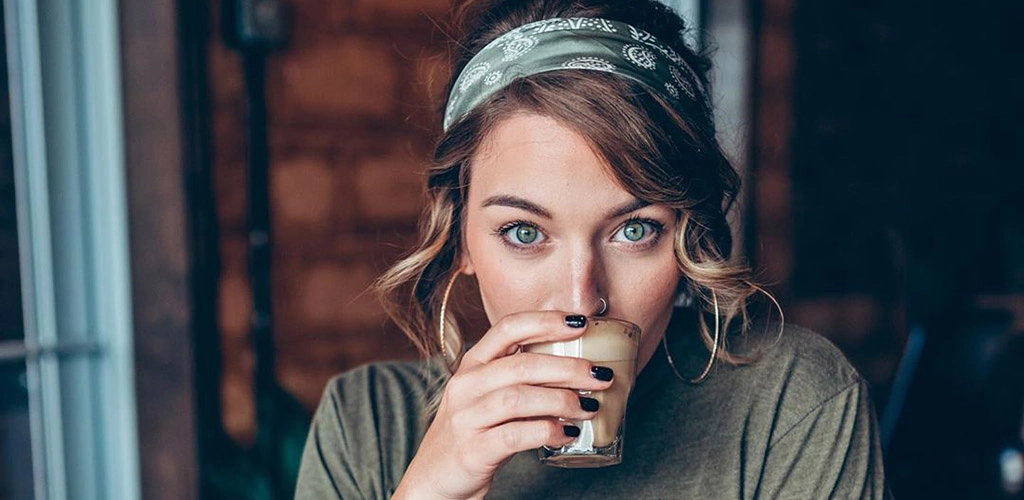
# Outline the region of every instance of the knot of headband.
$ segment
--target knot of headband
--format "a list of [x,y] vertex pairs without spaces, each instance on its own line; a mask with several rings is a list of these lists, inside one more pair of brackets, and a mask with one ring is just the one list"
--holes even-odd
[[638,81],[676,104],[703,103],[706,97],[699,78],[689,65],[673,49],[645,31],[621,22],[597,18],[553,18],[527,24],[509,31],[487,45],[469,61],[453,86],[445,111],[443,125],[444,131],[490,96],[517,78],[550,71],[569,69],[610,72]]

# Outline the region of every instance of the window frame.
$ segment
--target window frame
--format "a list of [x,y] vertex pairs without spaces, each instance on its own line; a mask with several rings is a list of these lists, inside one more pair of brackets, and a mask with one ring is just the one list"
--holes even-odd
[[0,349],[8,361],[23,357],[26,361],[35,499],[64,500],[74,491],[74,499],[139,498],[139,482],[126,199],[118,17],[116,0],[4,0],[20,265],[25,332],[24,343],[4,342]]

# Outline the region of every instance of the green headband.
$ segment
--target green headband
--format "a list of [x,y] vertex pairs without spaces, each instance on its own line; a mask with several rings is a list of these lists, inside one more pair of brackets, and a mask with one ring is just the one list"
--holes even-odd
[[471,59],[455,82],[446,107],[443,125],[445,130],[490,96],[517,78],[550,71],[569,69],[604,71],[624,76],[644,84],[676,104],[703,103],[706,98],[699,79],[687,63],[673,49],[645,31],[621,22],[596,18],[553,18],[527,24],[513,29],[490,43]]

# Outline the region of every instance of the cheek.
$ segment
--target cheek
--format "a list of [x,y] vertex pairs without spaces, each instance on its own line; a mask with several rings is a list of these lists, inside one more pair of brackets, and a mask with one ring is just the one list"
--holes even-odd
[[666,311],[670,311],[675,299],[677,286],[680,280],[680,274],[673,258],[670,254],[667,258],[661,258],[647,262],[629,262],[609,271],[609,282],[612,286],[612,294],[617,302],[613,307],[635,322],[644,323],[649,326],[663,316]]
[[542,284],[537,282],[537,273],[522,270],[510,265],[502,263],[500,259],[496,259],[481,266],[477,266],[477,278],[480,288],[481,299],[488,317],[492,324],[508,314],[520,311],[542,309],[544,292]]
[[518,260],[507,255],[508,250],[492,235],[485,231],[478,230],[467,233],[466,247],[471,259],[483,306],[487,317],[491,324],[514,312],[543,309],[546,286],[539,279],[545,273],[539,272],[535,264]]
[[640,350],[640,358],[646,362],[657,347],[670,321],[681,277],[672,249],[668,247],[667,251],[661,252],[649,259],[625,263],[613,269],[615,276],[609,276],[609,281],[620,285],[619,291],[613,295],[616,302],[612,307],[612,315],[636,323],[642,331]]

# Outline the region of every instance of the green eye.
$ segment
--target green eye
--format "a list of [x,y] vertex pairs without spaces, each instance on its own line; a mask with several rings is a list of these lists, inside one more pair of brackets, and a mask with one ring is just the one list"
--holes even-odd
[[623,226],[623,233],[626,239],[635,242],[641,240],[645,235],[645,228],[643,223],[639,222],[633,222]]
[[521,225],[514,230],[516,240],[522,244],[531,244],[537,239],[538,233],[537,228],[531,226]]

